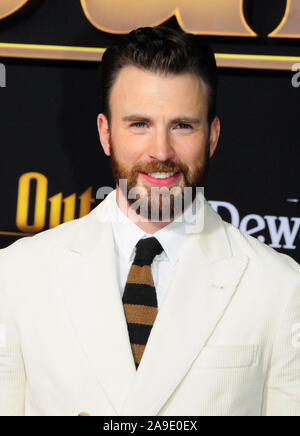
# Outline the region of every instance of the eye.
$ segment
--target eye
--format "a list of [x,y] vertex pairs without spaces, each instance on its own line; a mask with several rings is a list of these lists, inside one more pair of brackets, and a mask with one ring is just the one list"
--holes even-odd
[[188,124],[184,123],[178,123],[176,126],[177,128],[186,130],[188,129],[192,129],[192,126]]
[[131,127],[135,127],[140,128],[146,127],[146,123],[144,122],[134,122],[136,123],[132,123],[131,126]]

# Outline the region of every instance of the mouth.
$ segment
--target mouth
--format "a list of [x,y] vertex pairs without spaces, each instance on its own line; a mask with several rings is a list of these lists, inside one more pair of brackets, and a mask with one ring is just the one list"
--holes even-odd
[[144,173],[142,172],[140,173],[144,180],[145,180],[149,183],[155,186],[165,186],[169,185],[173,183],[179,178],[180,174],[180,172],[162,172]]

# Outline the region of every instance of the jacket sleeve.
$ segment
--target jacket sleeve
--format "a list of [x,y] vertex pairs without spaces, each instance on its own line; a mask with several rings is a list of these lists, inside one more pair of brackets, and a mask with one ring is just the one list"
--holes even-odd
[[267,380],[265,385],[264,400],[262,415],[267,416],[300,416],[300,277],[292,293],[292,294],[284,308],[282,317],[279,321]]
[[20,416],[24,415],[25,394],[26,378],[18,330],[13,318],[12,310],[12,306],[9,301],[5,286],[3,274],[3,257],[1,252],[0,259],[0,416]]

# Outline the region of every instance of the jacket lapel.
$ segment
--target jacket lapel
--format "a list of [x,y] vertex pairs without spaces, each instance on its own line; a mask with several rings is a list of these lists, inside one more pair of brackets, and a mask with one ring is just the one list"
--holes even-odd
[[[105,200],[99,207],[82,220],[77,236],[68,247],[56,247],[55,255],[66,308],[77,339],[101,388],[104,390],[112,408],[112,414],[118,415],[120,409],[136,371],[132,355],[118,282],[113,237],[111,226],[107,219]],[[99,216],[99,221],[96,217],[96,211]],[[99,403],[100,412],[102,407]]]

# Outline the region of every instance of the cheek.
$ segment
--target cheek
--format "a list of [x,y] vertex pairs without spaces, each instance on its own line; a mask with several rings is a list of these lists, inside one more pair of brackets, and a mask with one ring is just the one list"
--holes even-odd
[[208,140],[208,132],[206,132],[204,128],[200,128],[189,134],[179,133],[173,136],[173,142],[176,148],[184,154],[191,155],[197,156],[196,155],[200,156],[202,152],[205,148],[205,146]]
[[190,167],[194,166],[200,162],[201,161],[202,161],[205,154],[205,143],[200,142],[199,140],[195,141],[192,141],[186,140],[178,147],[177,148],[176,153],[179,159]]
[[118,153],[118,155],[122,160],[131,161],[135,160],[140,159],[144,156],[145,151],[147,148],[146,138],[141,135],[133,135],[132,133],[125,131],[121,131],[115,133],[112,139],[114,146]]
[[141,158],[140,154],[141,148],[131,140],[123,135],[119,137],[115,136],[112,140],[113,147],[115,156],[118,161],[126,165],[134,165]]

